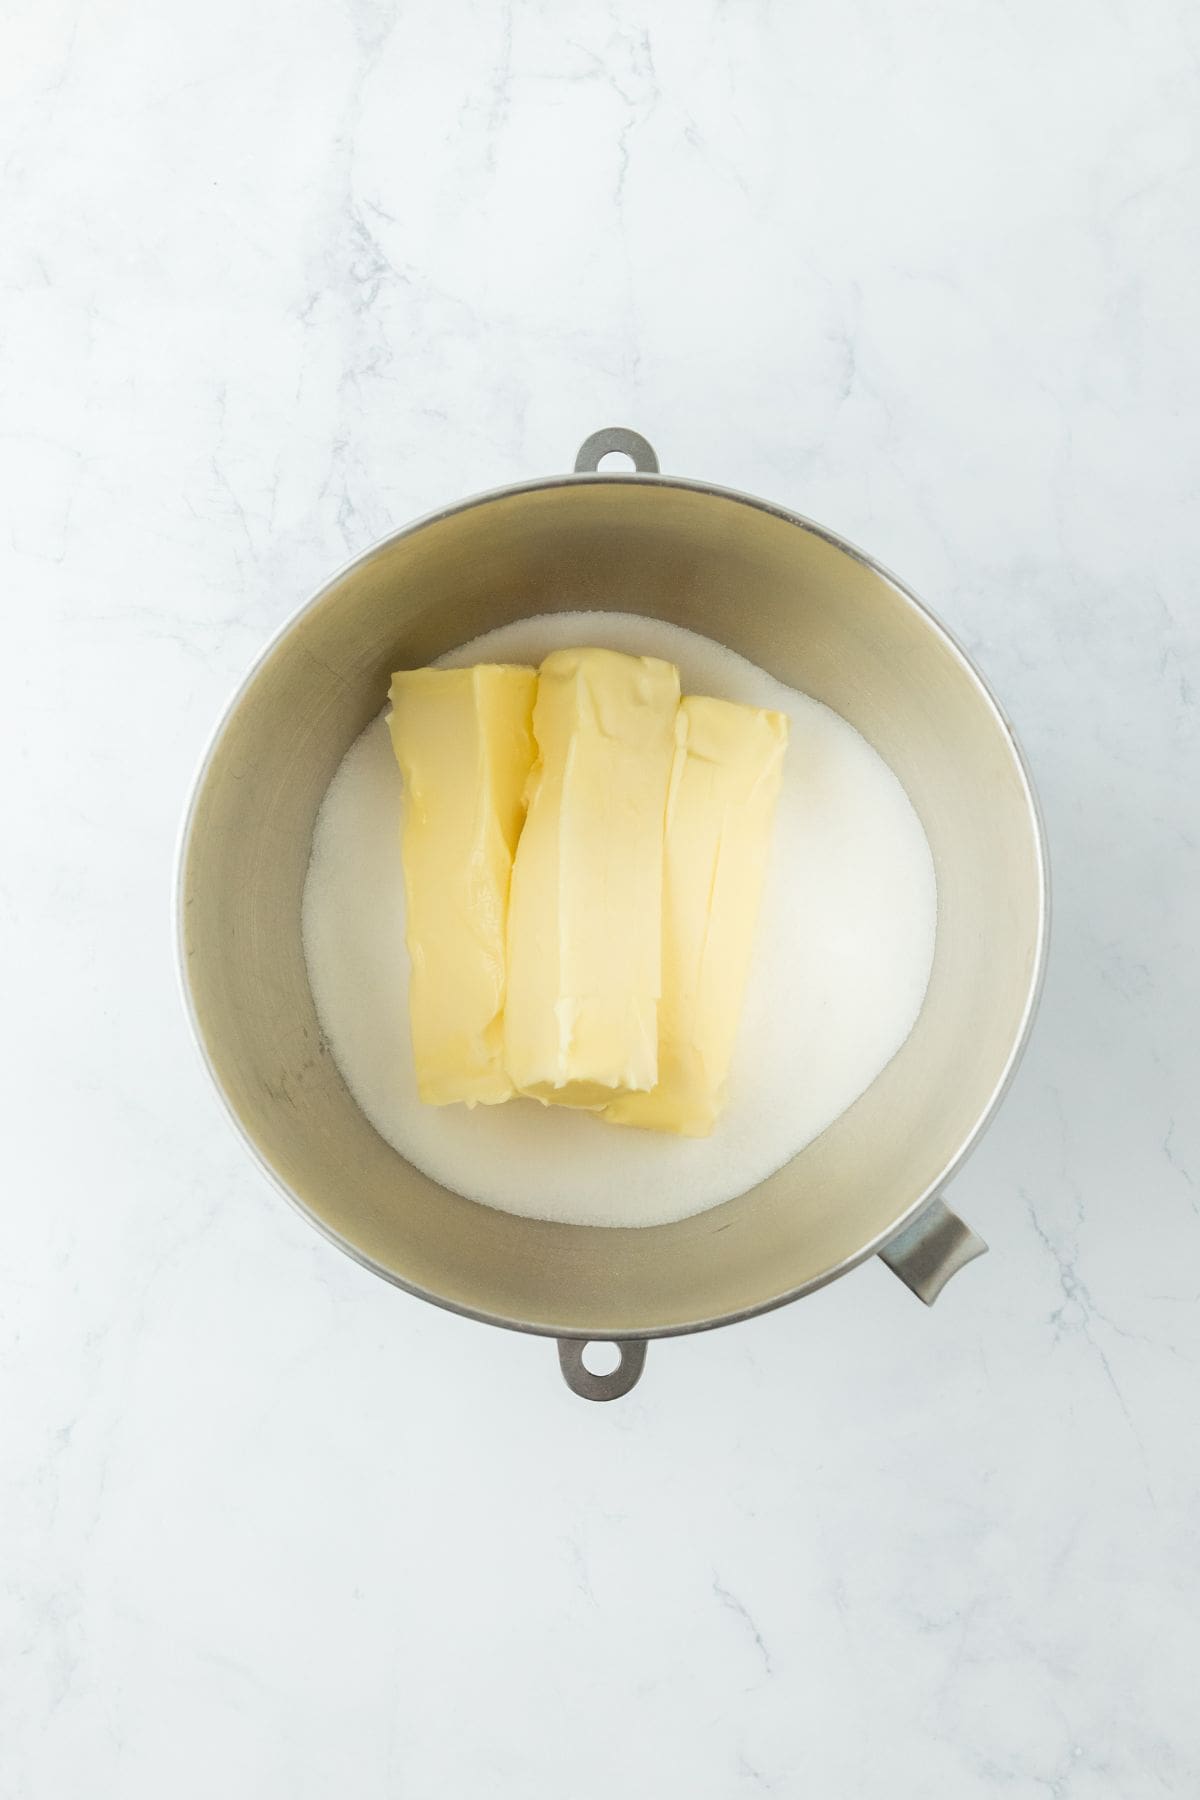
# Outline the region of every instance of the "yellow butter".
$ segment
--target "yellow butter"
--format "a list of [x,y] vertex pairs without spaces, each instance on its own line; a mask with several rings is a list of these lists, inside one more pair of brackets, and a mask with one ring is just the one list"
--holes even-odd
[[512,862],[525,813],[525,789],[534,758],[532,715],[537,679],[533,668],[481,664],[465,669],[401,671],[393,676],[389,725],[404,784],[403,855],[407,904],[407,942],[411,960],[410,1019],[420,1099],[435,1104],[505,1102],[514,1092],[503,1057],[503,1015],[506,985],[506,934]]
[[788,734],[787,716],[716,699],[687,697],[680,705],[666,827],[663,911],[663,984],[659,1015],[659,1080],[652,1092],[628,1094],[612,1101],[604,1112],[609,1121],[692,1136],[708,1135],[722,1109],[750,960]]
[[513,868],[508,938],[509,982],[505,1018],[505,1054],[514,1087],[545,1102],[598,1109],[617,1092],[652,1089],[658,1074],[658,1001],[661,983],[663,825],[679,697],[678,670],[667,662],[595,648],[554,652],[540,666],[534,726],[538,757],[531,779],[529,809]]

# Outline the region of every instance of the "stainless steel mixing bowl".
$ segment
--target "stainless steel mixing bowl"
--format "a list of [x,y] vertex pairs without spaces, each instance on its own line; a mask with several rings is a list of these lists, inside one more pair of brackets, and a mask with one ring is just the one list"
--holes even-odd
[[[180,957],[188,1007],[210,1071],[247,1143],[286,1196],[339,1247],[407,1291],[484,1322],[558,1338],[562,1371],[576,1392],[601,1400],[628,1391],[641,1373],[647,1339],[728,1324],[802,1296],[878,1252],[925,1301],[985,1245],[937,1198],[993,1116],[1024,1045],[1035,1008],[1047,941],[1047,865],[1043,832],[1026,768],[1005,717],[967,656],[913,595],[859,550],[782,508],[699,482],[664,478],[645,439],[614,428],[587,440],[573,474],[510,487],[450,507],[384,540],[347,567],[282,629],[232,703],[200,773],[182,843],[179,882]],[[384,703],[392,670],[425,662],[485,630],[537,612],[593,607],[654,615],[711,636],[840,712],[876,747],[904,783],[932,845],[940,904],[929,993],[910,1039],[875,1082],[835,1124],[769,1179],[725,1205],[671,1225],[636,1230],[575,1227],[524,1219],[477,1205],[427,1179],[385,1143],[356,1106],[321,1037],[301,949],[300,904],[315,814],[344,752]],[[589,1339],[618,1342],[622,1360],[610,1375],[591,1374],[581,1356]],[[599,472],[602,455],[625,451],[634,472]]]

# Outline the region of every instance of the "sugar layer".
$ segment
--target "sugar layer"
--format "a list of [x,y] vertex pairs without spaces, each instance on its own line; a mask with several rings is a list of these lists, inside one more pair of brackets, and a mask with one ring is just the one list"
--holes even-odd
[[844,719],[711,640],[669,624],[622,614],[595,612],[538,616],[493,631],[441,659],[446,666],[482,661],[538,662],[553,648],[591,644],[671,659],[680,667],[684,693],[710,694],[789,713],[792,725],[771,858],[726,1111],[709,1139],[691,1140],[607,1124],[589,1115],[521,1100],[494,1107],[426,1106],[417,1097],[409,1032],[403,882],[399,845],[400,781],[383,717],[366,727],[337,772],[317,819],[303,905],[304,948],[316,1007],[335,1059],[363,1112],[399,1153],[443,1185],[483,1204],[525,1215],[601,1227],[662,1224],[719,1205],[771,1174],[828,1126],[869,1086],[904,1042],[920,1010],[931,968],[936,924],[936,884],[927,840],[902,786],[883,760]]

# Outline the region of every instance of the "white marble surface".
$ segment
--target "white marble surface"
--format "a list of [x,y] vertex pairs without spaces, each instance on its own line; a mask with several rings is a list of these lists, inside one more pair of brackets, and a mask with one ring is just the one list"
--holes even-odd
[[[215,0],[191,9],[133,0],[8,0],[0,56],[0,428],[5,844],[0,880],[6,1031],[0,1606],[0,1792],[5,1800],[385,1797],[838,1796],[840,1800],[1126,1800],[1198,1793],[1200,1214],[1197,1019],[1200,117],[1200,26],[1188,0],[813,5],[433,0]],[[399,1295],[334,1252],[273,1195],[228,1130],[187,1040],[174,988],[168,897],[174,834],[199,749],[229,689],[269,632],[350,552],[440,500],[565,464],[587,430],[618,420],[644,429],[670,468],[766,493],[862,541],[930,598],[981,658],[1030,747],[1054,843],[1058,926],[1043,1015],[1019,1082],[954,1198],[993,1246],[927,1314],[879,1263],[762,1322],[654,1348],[637,1394],[607,1409],[572,1399],[545,1344],[467,1324]]]

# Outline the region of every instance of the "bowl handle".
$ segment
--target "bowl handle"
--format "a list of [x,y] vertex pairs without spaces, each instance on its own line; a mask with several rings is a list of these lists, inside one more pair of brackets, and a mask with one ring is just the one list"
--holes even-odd
[[609,1342],[603,1339],[559,1339],[558,1344],[560,1367],[564,1379],[573,1393],[583,1398],[596,1401],[609,1401],[625,1395],[637,1384],[644,1366],[647,1346],[645,1340],[622,1340],[614,1344],[621,1358],[615,1369],[606,1374],[598,1375],[587,1369],[583,1361],[583,1352],[589,1342]]
[[914,1221],[879,1252],[882,1261],[927,1305],[932,1305],[950,1278],[969,1262],[987,1251],[987,1243],[938,1199],[934,1199]]
[[632,430],[620,427],[608,427],[594,432],[586,439],[580,448],[575,461],[575,473],[597,473],[602,457],[612,452],[629,457],[638,473],[659,473],[659,463],[656,453],[646,438]]

